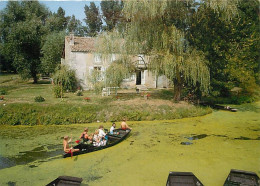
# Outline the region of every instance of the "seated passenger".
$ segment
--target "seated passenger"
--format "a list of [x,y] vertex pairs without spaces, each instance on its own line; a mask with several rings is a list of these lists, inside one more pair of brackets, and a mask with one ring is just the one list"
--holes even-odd
[[73,149],[73,147],[69,147],[69,143],[71,142],[71,138],[67,137],[69,136],[64,136],[63,145],[65,154],[66,153],[71,153],[79,151],[79,149]]
[[110,134],[118,134],[118,132],[114,132],[116,125],[117,124],[113,123],[110,129]]
[[101,146],[105,146],[106,144],[107,139],[108,139],[105,132],[104,131],[103,125],[100,125],[99,130],[98,128],[99,133],[100,134],[98,134],[100,139],[101,145]]
[[113,134],[114,132],[114,128],[115,130],[116,125],[117,124],[113,123],[110,129],[110,134]]
[[124,118],[121,124],[121,129],[125,130],[130,129],[131,131],[131,128],[127,125],[126,120],[125,118]]
[[100,130],[96,129],[94,134],[93,137],[93,146],[100,146],[101,145],[101,141],[99,135],[99,131]]
[[92,141],[92,137],[90,136],[88,136],[88,128],[87,127],[83,130],[85,131],[81,134],[80,139],[83,139],[83,143],[91,142]]

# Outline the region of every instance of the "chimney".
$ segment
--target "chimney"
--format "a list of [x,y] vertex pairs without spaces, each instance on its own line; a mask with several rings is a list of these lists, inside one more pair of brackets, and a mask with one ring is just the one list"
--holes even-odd
[[70,45],[74,45],[74,33],[72,31],[70,34]]

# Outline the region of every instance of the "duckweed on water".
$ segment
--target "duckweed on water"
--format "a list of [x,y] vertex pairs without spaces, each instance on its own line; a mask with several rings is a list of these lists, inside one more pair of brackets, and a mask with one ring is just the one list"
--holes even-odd
[[[77,139],[85,126],[89,126],[89,131],[92,132],[100,125],[97,123],[68,126],[49,126],[45,128],[40,126],[30,127],[14,127],[0,126],[0,159],[9,160],[9,157],[17,157],[25,155],[33,156],[37,159],[29,162],[0,170],[0,185],[44,185],[50,182],[59,176],[64,175],[74,176],[83,178],[83,183],[91,186],[100,185],[124,185],[129,186],[156,185],[165,185],[169,171],[178,171],[193,172],[200,180],[204,185],[213,186],[223,185],[230,169],[236,169],[252,171],[260,175],[260,164],[259,160],[260,154],[259,127],[260,129],[259,106],[256,106],[253,111],[243,110],[245,111],[235,113],[223,111],[217,111],[207,116],[167,121],[156,121],[128,122],[133,131],[127,139],[121,143],[113,147],[103,150],[71,158],[67,158],[63,159],[61,155],[54,154],[62,149],[62,136],[71,134],[75,140]],[[109,128],[112,123],[104,123],[105,128]],[[189,142],[193,145],[182,145],[181,142]],[[48,154],[50,157],[40,157]],[[44,155],[39,155],[42,151]]]

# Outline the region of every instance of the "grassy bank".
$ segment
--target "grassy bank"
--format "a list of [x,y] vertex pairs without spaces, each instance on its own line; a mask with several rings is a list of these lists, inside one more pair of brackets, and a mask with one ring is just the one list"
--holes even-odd
[[[151,90],[138,94],[133,90],[119,90],[117,95],[113,94],[111,96],[105,97],[98,95],[91,91],[83,91],[83,96],[79,96],[75,93],[65,93],[63,99],[55,98],[52,90],[53,86],[47,81],[41,81],[37,84],[34,84],[30,81],[23,81],[16,75],[5,75],[0,77],[0,90],[5,93],[2,100],[0,102],[0,124],[13,125],[37,125],[60,124],[87,123],[99,121],[103,122],[110,121],[121,121],[123,117],[133,121],[150,120],[180,119],[181,118],[199,116],[213,112],[210,108],[203,108],[192,105],[185,102],[175,103],[172,100],[173,94],[171,89],[167,90]],[[41,96],[46,100],[43,102],[35,102],[35,97],[39,96]],[[148,93],[149,97],[147,98]]]
[[105,122],[108,121],[121,121],[124,116],[129,120],[133,121],[150,120],[178,119],[181,118],[198,116],[207,114],[211,112],[211,109],[207,108],[202,108],[193,106],[176,108],[169,107],[165,105],[159,106],[155,108],[146,107],[147,105],[141,107],[131,106],[120,106],[110,105],[109,107],[105,106],[97,105],[86,105],[76,106],[69,104],[49,105],[24,104],[21,103],[17,104],[10,104],[5,106],[1,106],[0,111],[0,124],[15,125],[37,125],[60,124],[87,123],[99,121]]

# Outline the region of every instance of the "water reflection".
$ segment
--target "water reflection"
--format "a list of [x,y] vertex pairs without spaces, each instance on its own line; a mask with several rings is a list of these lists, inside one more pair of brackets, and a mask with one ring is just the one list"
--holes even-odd
[[189,137],[185,137],[190,140],[195,140],[202,139],[208,136],[207,134],[202,134],[198,135],[196,135]]
[[[63,152],[60,145],[49,145],[47,146],[43,146],[37,147],[30,151],[23,151],[18,153],[20,154],[16,156],[6,157],[0,156],[0,169],[2,169],[12,167],[18,165],[24,165],[33,162],[37,160],[42,160],[37,162],[45,162],[47,161],[42,161],[44,160],[52,158],[62,154]],[[31,165],[28,167],[32,168],[36,167],[35,165]]]

